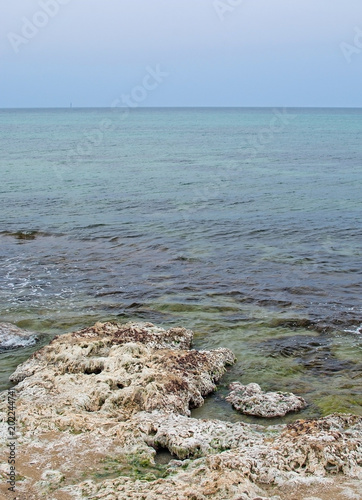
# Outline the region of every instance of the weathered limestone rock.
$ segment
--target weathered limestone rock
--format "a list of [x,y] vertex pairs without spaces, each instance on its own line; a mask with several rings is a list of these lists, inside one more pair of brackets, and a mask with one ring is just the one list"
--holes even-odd
[[0,323],[0,352],[5,350],[16,349],[14,348],[29,346],[35,344],[38,339],[36,334],[25,330],[23,330],[10,323]]
[[[167,447],[178,459],[192,456],[193,460],[174,460],[169,463],[166,478],[160,478],[148,484],[139,482],[130,484],[128,479],[121,477],[98,484],[93,481],[86,481],[77,486],[77,490],[92,498],[127,498],[126,493],[132,492],[131,498],[144,498],[155,499],[158,493],[161,498],[198,499],[238,499],[275,498],[288,500],[293,498],[302,500],[312,496],[311,491],[323,494],[323,498],[360,498],[347,495],[357,494],[362,476],[361,462],[362,458],[362,419],[358,417],[333,415],[320,420],[298,421],[287,426],[272,426],[267,428],[239,423],[233,424],[218,421],[198,420],[176,415],[154,412],[150,414],[143,413],[133,418],[133,425],[141,431],[146,442],[156,448]],[[296,496],[295,492],[309,485],[305,496]],[[269,493],[274,485],[275,496]],[[355,482],[347,478],[358,478]]]
[[[241,423],[234,424],[216,420],[198,420],[189,417],[191,407],[202,404],[204,396],[213,390],[228,365],[234,361],[234,355],[227,348],[201,352],[190,349],[193,333],[180,327],[166,331],[149,324],[130,323],[125,325],[97,323],[94,327],[58,337],[20,366],[11,378],[15,381],[18,443],[17,448],[17,497],[26,500],[62,500],[87,498],[113,500],[133,499],[144,500],[258,500],[262,499],[299,500],[315,497],[322,500],[358,498],[362,469],[362,418],[350,415],[332,415],[321,420],[299,421],[292,424],[266,427]],[[0,453],[4,461],[0,468],[0,498],[8,498],[6,488],[7,461],[6,416],[7,402],[5,392],[0,395]],[[171,454],[166,462],[159,462],[159,458],[166,451]]]
[[110,323],[100,324],[90,328],[58,337],[36,353],[27,361],[19,366],[11,377],[13,382],[20,382],[21,400],[30,404],[26,417],[27,425],[34,419],[33,425],[39,430],[39,416],[43,416],[40,425],[84,430],[94,419],[115,418],[119,421],[129,419],[131,415],[140,411],[151,411],[156,409],[190,415],[190,408],[202,405],[204,396],[215,390],[217,382],[225,371],[225,365],[234,363],[234,355],[227,349],[217,349],[213,351],[203,351],[189,350],[193,333],[180,327],[166,331],[151,324],[132,324],[118,325]]
[[247,385],[243,385],[238,382],[233,382],[229,387],[231,391],[225,399],[233,405],[233,407],[244,414],[268,418],[285,416],[289,412],[295,412],[304,408],[308,405],[304,399],[291,393],[279,392],[263,392],[259,385],[255,383],[251,383]]

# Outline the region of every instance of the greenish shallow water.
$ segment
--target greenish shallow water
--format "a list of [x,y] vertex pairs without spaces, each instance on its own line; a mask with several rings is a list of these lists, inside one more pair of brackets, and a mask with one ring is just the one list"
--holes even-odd
[[[100,320],[146,320],[166,328],[177,324],[194,330],[196,349],[231,348],[239,359],[223,379],[218,391],[207,399],[203,407],[193,411],[194,416],[253,421],[257,420],[238,415],[223,399],[230,381],[257,382],[266,390],[292,391],[304,397],[310,404],[301,414],[287,416],[283,421],[341,411],[362,414],[361,377],[361,319],[362,231],[361,214],[362,110],[288,110],[277,131],[271,132],[270,123],[276,112],[270,109],[137,109],[124,121],[111,110],[0,110],[1,153],[0,166],[0,320],[42,333],[38,347],[55,335],[89,325]],[[0,353],[0,388],[9,387],[8,376],[35,348],[30,347]],[[111,125],[98,141],[90,139],[106,119]]]

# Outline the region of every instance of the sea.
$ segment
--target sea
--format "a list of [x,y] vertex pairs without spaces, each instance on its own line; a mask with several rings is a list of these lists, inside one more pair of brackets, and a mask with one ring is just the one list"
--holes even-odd
[[225,400],[229,382],[257,383],[266,391],[290,391],[307,399],[307,409],[274,422],[322,416],[336,411],[362,415],[362,109],[226,108],[143,108],[81,109],[0,109],[0,321],[37,333],[38,343],[3,346],[0,353],[0,390],[10,387],[9,376],[19,363],[58,334],[89,326],[98,321],[148,321],[164,328],[181,326],[194,330],[194,349],[232,348],[238,362],[227,371],[218,388],[193,415],[197,418],[219,418],[230,421],[259,421],[236,413]]

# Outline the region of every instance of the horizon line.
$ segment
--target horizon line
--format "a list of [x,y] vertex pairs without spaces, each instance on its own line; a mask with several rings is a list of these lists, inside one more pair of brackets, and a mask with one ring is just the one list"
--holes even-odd
[[0,107],[0,110],[33,110],[60,109],[69,110],[92,109],[123,110],[127,109],[132,110],[143,109],[211,109],[272,109],[278,108],[291,109],[362,109],[362,106],[297,106],[275,105],[259,106],[261,105],[253,106],[223,106],[219,105],[201,106],[191,106],[193,105],[179,106],[175,105],[171,106],[164,106],[138,106],[137,107],[121,106],[114,107],[110,106],[40,106],[36,107],[32,106],[20,107]]

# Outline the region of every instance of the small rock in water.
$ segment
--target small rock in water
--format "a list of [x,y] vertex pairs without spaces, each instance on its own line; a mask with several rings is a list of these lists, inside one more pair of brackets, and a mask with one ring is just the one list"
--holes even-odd
[[0,323],[0,352],[6,350],[15,349],[21,347],[26,347],[35,344],[39,338],[32,332],[27,331],[19,328],[12,324],[8,323]]
[[255,383],[251,383],[247,385],[243,385],[237,381],[229,385],[231,392],[225,399],[231,403],[234,408],[244,414],[268,418],[285,416],[288,413],[298,411],[306,407],[308,403],[302,398],[297,396],[292,393],[274,392],[263,392],[259,385]]

